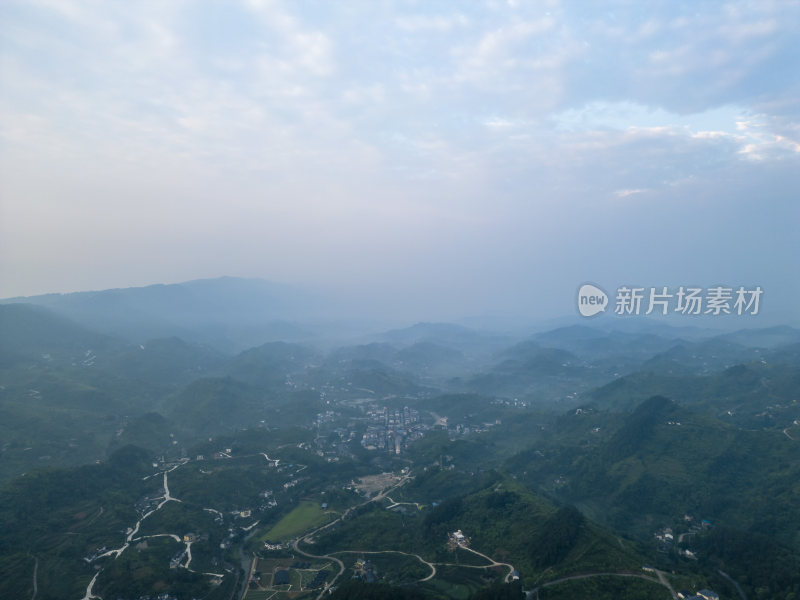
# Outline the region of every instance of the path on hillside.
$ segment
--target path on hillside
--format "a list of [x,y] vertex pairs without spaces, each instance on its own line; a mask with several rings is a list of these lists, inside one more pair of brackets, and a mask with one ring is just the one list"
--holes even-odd
[[663,571],[657,569],[653,569],[656,574],[657,574],[659,582],[663,585],[668,588],[672,596],[673,600],[678,600],[678,596],[674,589],[668,581],[666,575]]
[[[108,557],[113,555],[115,560],[127,549],[134,540],[134,537],[138,532],[142,523],[151,515],[162,508],[169,501],[181,502],[180,500],[171,496],[168,484],[168,474],[189,461],[187,459],[180,462],[168,470],[163,472],[163,494],[161,501],[156,508],[146,513],[138,520],[133,528],[129,528],[123,545],[119,548],[107,551],[96,558],[101,558]],[[87,587],[83,600],[87,600],[100,599],[93,592],[93,588],[96,581],[103,569],[100,569],[92,579]],[[180,542],[180,538],[171,534],[162,534],[177,538]]]
[[346,509],[342,515],[333,521],[310,532],[294,540],[292,544],[293,549],[300,554],[312,558],[329,560],[336,563],[339,567],[339,573],[336,574],[331,581],[325,583],[317,598],[319,600],[345,571],[344,563],[339,559],[330,555],[314,555],[304,551],[299,548],[299,544],[302,540],[307,543],[316,535],[326,529],[347,518],[351,511],[355,509],[373,502],[379,501],[386,497],[391,492],[407,482],[410,477],[410,471],[396,483],[358,505],[352,506]]
[[268,462],[273,463],[274,461],[275,467],[277,467],[279,463],[279,459],[271,459],[267,454],[263,452],[259,454],[264,457]]
[[685,537],[691,535],[695,535],[696,532],[684,532],[679,535],[678,542],[679,544],[682,543]]
[[[510,577],[513,572],[513,566],[506,563],[500,563],[476,551],[473,552],[490,562],[486,565],[467,565],[455,563],[430,562],[426,560],[418,554],[395,550],[376,550],[372,551],[358,550],[342,550],[333,552],[330,554],[361,554],[365,555],[370,554],[387,554],[385,553],[398,554],[413,557],[417,559],[431,569],[431,573],[416,581],[421,582],[429,581],[435,577],[437,573],[436,566],[445,567],[450,567],[480,569],[485,569],[494,568],[500,566],[511,567],[509,572],[504,581],[508,582]],[[462,548],[466,550],[471,550],[468,548]]]
[[[483,569],[499,567],[504,567],[509,570],[504,579],[505,584],[510,582],[515,568],[511,564],[496,561],[490,557],[467,546],[462,544],[457,545],[462,549],[471,552],[488,561],[489,565],[462,565],[447,563],[430,563],[418,555],[414,554],[410,554],[429,566],[433,572],[427,577],[419,581],[426,581],[433,578],[436,573],[435,565],[444,566],[452,566]],[[385,508],[390,509],[396,506],[405,504],[417,506],[418,510],[421,506],[418,502],[396,502],[386,494],[385,496],[392,504]],[[399,551],[394,551],[403,554],[407,554]]]
[[504,579],[504,583],[508,583],[511,579],[514,569],[514,568],[511,564],[498,562],[488,556],[462,544],[457,545],[462,549],[473,553],[483,558],[491,563],[490,565],[481,567],[482,568],[506,567],[510,570]]
[[100,558],[114,555],[115,560],[128,548],[134,537],[138,532],[141,525],[149,516],[162,508],[169,501],[181,502],[180,500],[171,496],[168,485],[168,473],[178,468],[183,462],[166,471],[163,472],[163,498],[156,508],[146,513],[138,520],[133,528],[128,533],[124,545],[118,549],[110,550],[98,556]]
[[[388,496],[389,492],[403,484],[411,474],[409,473],[405,478],[360,505],[348,508],[341,517],[293,541],[293,549],[300,554],[312,558],[329,560],[335,562],[339,565],[339,572],[331,581],[326,584],[317,597],[320,600],[327,591],[344,572],[345,568],[344,563],[332,554],[380,554],[393,553],[413,557],[430,568],[432,573],[417,581],[424,582],[433,579],[437,573],[436,566],[445,566],[483,569],[501,567],[507,568],[508,572],[504,579],[506,583],[510,582],[514,571],[513,565],[503,562],[499,562],[488,556],[472,548],[459,544],[459,548],[477,555],[487,561],[489,565],[466,565],[450,563],[434,563],[426,560],[417,554],[396,550],[365,551],[361,550],[343,550],[324,555],[313,555],[300,549],[298,544],[302,541],[308,542],[313,536],[342,520],[354,509],[372,502],[386,498],[392,503],[389,508],[401,504],[410,504],[420,506],[415,502],[398,503]],[[573,575],[548,582],[536,587],[532,592],[538,600],[538,593],[539,589],[552,586],[569,581],[605,576],[636,578],[663,586],[668,590],[673,600],[678,600],[678,595],[668,580],[665,572],[653,568],[656,577],[630,572],[611,572],[580,574]],[[724,573],[719,572],[735,584],[743,600],[747,600],[738,585]]]
[[[649,576],[637,573],[619,572],[604,572],[600,573],[577,574],[565,577],[542,584],[532,590],[530,594],[534,594],[537,600],[539,597],[538,593],[541,588],[549,587],[570,581],[597,577],[610,576],[636,578],[644,580],[653,583],[664,585],[670,592],[675,600],[677,600],[677,596],[671,586],[666,582]],[[656,571],[657,575],[662,572]]]
[[[320,599],[335,581],[344,573],[345,567],[343,562],[339,559],[333,556],[327,555],[314,555],[304,551],[299,548],[299,543],[303,538],[298,538],[293,543],[293,549],[298,553],[306,557],[327,560],[334,562],[339,566],[339,571],[330,582],[326,582],[319,594],[316,599]],[[316,533],[319,529],[312,532]],[[314,534],[309,534],[309,536]]]
[[422,505],[416,502],[397,502],[387,495],[386,499],[393,503],[385,508],[390,509],[403,505],[411,505],[415,506],[418,510],[421,509]]
[[342,551],[333,552],[332,554],[344,554],[348,553],[353,554],[384,554],[388,553],[395,554],[399,554],[416,558],[422,563],[431,569],[431,573],[417,582],[423,582],[428,581],[434,577],[437,573],[435,565],[441,563],[431,563],[422,558],[420,555],[396,550],[381,550],[373,551],[351,550],[344,550]]
[[718,573],[724,578],[733,584],[736,589],[742,600],[747,600],[747,596],[742,589],[739,584],[726,573],[718,569]]
[[87,587],[86,593],[82,600],[88,600],[99,599],[100,597],[93,595],[92,591],[95,583],[101,571],[98,571],[94,576]]
[[324,555],[314,555],[299,549],[299,543],[303,541],[307,542],[320,532],[344,520],[351,511],[359,507],[385,498],[391,502],[387,509],[403,504],[414,505],[419,509],[421,505],[415,502],[395,502],[388,494],[402,485],[410,478],[410,471],[395,484],[387,488],[361,504],[349,508],[337,519],[295,540],[292,545],[295,551],[307,557],[335,561],[339,566],[339,572],[330,582],[326,583],[323,589],[317,597],[319,600],[324,594],[344,572],[345,568],[344,563],[333,555],[346,553],[365,554],[378,554],[391,553],[414,557],[429,568],[431,572],[425,577],[417,581],[424,582],[432,579],[437,575],[436,565],[484,569],[502,567],[508,568],[508,572],[504,579],[505,583],[510,582],[515,569],[511,564],[496,561],[490,557],[466,546],[458,545],[463,549],[473,553],[487,561],[488,565],[463,565],[447,563],[435,563],[427,561],[420,555],[397,550],[378,550],[374,551],[354,550],[343,550]]
[[37,580],[38,568],[39,560],[38,562],[38,557],[34,557],[35,561],[34,569],[33,574],[33,591],[32,595],[31,600],[35,600],[38,592],[38,584]]

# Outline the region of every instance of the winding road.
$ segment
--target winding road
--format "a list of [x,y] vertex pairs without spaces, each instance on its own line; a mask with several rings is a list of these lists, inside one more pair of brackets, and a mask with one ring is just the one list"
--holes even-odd
[[34,557],[35,561],[34,569],[33,574],[33,591],[32,595],[31,600],[35,600],[38,592],[38,581],[37,583],[38,566],[39,562],[37,557]]
[[388,494],[402,485],[410,478],[410,471],[395,484],[387,488],[359,505],[348,508],[339,518],[300,537],[293,541],[292,547],[297,553],[310,558],[328,560],[336,563],[339,567],[339,571],[323,588],[317,596],[317,600],[321,599],[328,590],[345,571],[345,565],[340,559],[332,555],[349,553],[362,554],[384,554],[391,553],[414,557],[432,571],[418,582],[424,582],[433,579],[437,573],[436,566],[457,566],[484,569],[498,567],[504,567],[509,570],[503,581],[510,582],[514,570],[513,565],[496,561],[488,556],[464,545],[458,545],[463,549],[477,555],[486,560],[489,564],[485,565],[458,565],[446,563],[433,563],[426,560],[417,554],[396,550],[367,551],[359,550],[349,550],[339,551],[324,555],[314,555],[300,549],[299,545],[301,541],[309,542],[314,536],[328,528],[345,519],[350,512],[356,508],[385,498],[391,502],[387,509],[403,504],[413,505],[419,508],[421,504],[414,502],[395,502]]
[[93,595],[92,590],[95,583],[101,571],[98,571],[94,576],[87,587],[85,595],[81,600],[88,600],[99,599],[98,596]]
[[742,600],[747,600],[747,596],[742,589],[739,584],[726,573],[718,569],[718,573],[724,578],[733,584]]
[[[181,502],[180,500],[171,496],[168,484],[168,474],[189,461],[185,459],[163,473],[163,496],[161,501],[156,508],[146,513],[138,520],[133,528],[129,528],[123,546],[117,549],[110,550],[98,556],[98,559],[114,555],[115,560],[129,547],[132,542],[143,538],[133,538],[138,532],[142,522],[152,514],[160,509],[169,501]],[[99,575],[102,571],[102,569],[94,575],[87,588],[83,600],[88,600],[99,599],[99,597],[93,594],[93,587]],[[158,534],[176,538],[180,543],[180,538],[172,534]],[[145,536],[148,537],[158,537],[156,536]]]
[[532,596],[534,593],[537,600],[539,598],[538,593],[541,588],[549,587],[570,581],[598,577],[610,576],[636,578],[644,580],[653,583],[658,583],[667,587],[675,600],[679,598],[669,583],[665,580],[662,581],[663,573],[660,571],[654,570],[658,576],[658,579],[645,575],[637,573],[619,572],[608,572],[598,573],[578,574],[558,579],[542,584],[531,591]]
[[398,554],[413,557],[417,559],[426,566],[431,569],[431,573],[425,577],[417,581],[420,582],[430,581],[429,580],[436,576],[437,571],[435,565],[440,563],[430,563],[417,554],[394,550],[365,551],[355,550],[347,550],[343,551],[338,551],[331,554],[357,554],[361,555],[374,554]]
[[340,518],[327,525],[316,530],[304,537],[294,540],[292,547],[298,553],[304,556],[311,558],[328,560],[336,563],[339,567],[339,571],[329,583],[328,581],[318,595],[317,599],[321,598],[325,593],[344,572],[345,566],[341,560],[333,556],[327,555],[314,555],[304,551],[299,548],[299,542],[308,538],[325,528],[331,525],[342,518],[341,516]]
[[508,567],[509,571],[505,578],[504,577],[504,582],[508,583],[511,579],[514,569],[514,568],[511,564],[498,562],[484,554],[477,551],[462,544],[459,544],[459,547],[464,550],[471,552],[489,561],[490,565],[478,566],[478,568]]
[[328,528],[345,519],[352,510],[370,503],[381,500],[386,497],[388,493],[406,483],[410,477],[410,472],[405,475],[395,484],[378,493],[373,497],[358,505],[348,508],[341,516],[327,524],[312,531],[294,540],[292,544],[293,549],[298,553],[306,557],[327,560],[334,562],[339,566],[339,572],[330,581],[326,583],[316,598],[319,600],[335,582],[345,572],[345,566],[343,562],[334,556],[328,555],[314,555],[304,551],[299,548],[299,543],[303,541],[307,542],[320,532]]
[[385,508],[392,509],[398,506],[405,505],[411,505],[415,506],[418,510],[421,509],[422,505],[416,502],[397,502],[387,495],[386,499],[393,503]]
[[672,596],[673,600],[678,600],[678,596],[674,589],[671,585],[667,579],[666,574],[662,571],[654,568],[654,571],[657,575],[659,581],[663,586],[667,587],[670,592]]

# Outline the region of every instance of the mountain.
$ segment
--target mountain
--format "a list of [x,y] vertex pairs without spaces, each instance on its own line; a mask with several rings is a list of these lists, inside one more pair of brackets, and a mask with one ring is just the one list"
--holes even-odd
[[301,375],[309,368],[322,360],[318,352],[310,347],[283,342],[270,342],[245,351],[232,358],[224,369],[226,374],[237,379],[253,384],[267,387],[272,386],[283,387],[292,376]]
[[799,444],[780,430],[746,430],[690,409],[662,396],[655,396],[640,402],[628,415],[576,410],[564,416],[549,433],[547,442],[542,441],[509,461],[509,467],[527,481],[536,482],[562,501],[574,503],[592,515],[602,515],[605,522],[631,534],[645,536],[657,523],[678,523],[687,514],[739,529],[770,536],[796,548],[800,547],[800,537],[794,524],[800,521],[800,464],[795,460]]
[[572,402],[580,391],[586,391],[611,379],[613,374],[598,368],[568,351],[556,348],[540,347],[536,342],[529,340],[506,349],[495,356],[495,363],[475,374],[459,380],[462,391],[473,391],[484,395],[523,398],[544,405],[565,400]]
[[787,326],[778,326],[769,328],[745,329],[718,336],[718,339],[746,346],[771,349],[783,346],[800,343],[800,330]]
[[397,348],[387,343],[382,343],[374,342],[372,343],[349,346],[345,346],[335,349],[328,354],[325,362],[332,366],[339,365],[349,362],[358,361],[373,360],[388,365],[395,361],[398,352]]
[[[192,381],[216,371],[227,361],[227,357],[208,347],[174,338],[152,340],[136,345],[93,331],[48,309],[28,304],[1,304],[0,310],[0,479],[18,475],[37,467],[65,466],[92,462],[105,457],[110,447],[116,448],[135,431],[138,417],[159,407],[165,397],[178,391]],[[163,441],[156,447],[146,446],[153,450],[163,448]]]
[[249,424],[256,424],[266,416],[266,404],[258,389],[228,377],[223,378],[206,378],[195,381],[174,396],[166,400],[164,409],[167,415],[183,428],[204,434],[229,430]]
[[663,351],[674,345],[679,338],[677,332],[674,333],[667,329],[663,329],[657,334],[646,332],[629,332],[617,330],[606,331],[577,325],[576,326],[564,327],[534,335],[530,340],[541,346],[565,350],[593,362],[612,357],[618,362],[620,357],[630,360],[650,358],[654,353]]
[[226,351],[238,351],[272,340],[297,340],[308,336],[308,332],[293,322],[297,317],[321,314],[323,305],[320,299],[301,289],[257,279],[223,278],[198,280],[183,283],[65,294],[52,294],[3,300],[3,304],[23,302],[47,308],[82,325],[103,333],[142,343],[150,339],[176,336],[183,339],[208,343]]
[[98,360],[98,365],[102,368],[122,373],[129,378],[167,384],[184,384],[217,370],[229,360],[228,356],[211,347],[196,343],[188,342],[176,337],[148,340],[143,344],[132,346],[116,354]]
[[432,342],[418,342],[399,351],[396,356],[396,360],[402,368],[426,372],[451,369],[456,369],[465,362],[465,356],[461,351]]
[[645,397],[656,395],[662,395],[675,399],[678,403],[709,414],[728,422],[749,428],[759,427],[781,428],[791,425],[800,415],[797,392],[800,387],[800,367],[796,362],[776,360],[769,363],[761,361],[737,365],[706,375],[664,373],[657,371],[640,371],[617,379],[587,394],[594,406],[605,410],[628,411]]
[[428,489],[446,489],[451,493],[439,502],[411,514],[388,511],[374,504],[361,511],[359,517],[336,526],[315,540],[315,548],[328,552],[360,546],[417,553],[429,560],[454,566],[484,564],[467,550],[448,543],[448,538],[457,530],[467,537],[469,547],[490,556],[501,556],[520,571],[528,589],[564,574],[640,569],[645,559],[639,555],[634,546],[588,519],[573,506],[558,507],[540,495],[525,489],[511,479],[488,473],[467,478],[474,489],[459,493],[453,492],[464,488],[463,475],[434,469],[417,477],[404,491],[404,496],[420,501],[429,495]]
[[100,334],[54,312],[35,305],[11,303],[0,306],[0,366],[6,366],[25,361],[41,362],[54,360],[66,363],[79,362],[89,359],[93,354],[119,351],[125,347],[125,343],[106,335]]
[[422,342],[431,343],[460,351],[467,356],[476,355],[480,356],[497,351],[514,341],[514,337],[504,334],[477,330],[462,326],[449,323],[435,323],[421,322],[406,328],[390,330],[376,336],[376,341],[388,343],[399,347],[408,346]]
[[756,347],[744,346],[721,337],[717,337],[698,342],[682,342],[663,352],[656,354],[640,364],[640,369],[666,373],[686,373],[705,374],[724,369],[739,363],[758,360],[764,355],[764,350]]

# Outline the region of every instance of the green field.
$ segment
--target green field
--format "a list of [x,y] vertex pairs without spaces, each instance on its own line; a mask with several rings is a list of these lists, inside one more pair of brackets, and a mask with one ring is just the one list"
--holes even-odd
[[293,538],[313,528],[323,525],[333,518],[333,513],[321,509],[318,503],[309,501],[304,501],[298,506],[285,516],[260,538],[263,542],[265,540],[276,541],[285,541]]

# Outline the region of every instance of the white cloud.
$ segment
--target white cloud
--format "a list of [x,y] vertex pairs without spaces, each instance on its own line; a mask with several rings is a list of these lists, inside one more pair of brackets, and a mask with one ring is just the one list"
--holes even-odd
[[284,44],[283,53],[280,59],[283,68],[289,71],[305,71],[316,76],[329,76],[335,71],[335,63],[332,44],[328,36],[322,31],[305,27],[277,2],[268,2],[256,0],[249,0],[247,4],[264,26],[278,34]]
[[537,53],[531,57],[528,52],[519,52],[518,46],[531,38],[551,31],[555,24],[553,17],[544,17],[533,21],[516,20],[487,32],[472,46],[459,48],[456,52],[459,64],[455,77],[456,81],[467,82],[480,85],[486,85],[492,82],[496,82],[520,67],[537,68],[557,66],[559,60],[549,60],[547,55]]
[[455,14],[453,15],[404,15],[397,18],[396,21],[397,27],[403,30],[411,32],[448,32],[455,28],[469,25],[469,19],[462,14]]
[[[375,270],[383,258],[401,270],[409,238],[434,265],[442,238],[450,243],[446,260],[455,267],[462,256],[491,263],[474,248],[474,239],[486,239],[485,253],[533,268],[537,251],[550,249],[589,216],[602,221],[607,208],[631,210],[669,198],[684,219],[719,190],[769,188],[796,195],[798,181],[770,174],[789,172],[800,156],[800,118],[793,33],[798,25],[798,7],[787,3],[733,3],[730,11],[712,3],[696,5],[689,14],[670,2],[641,13],[624,4],[464,4],[456,14],[405,13],[409,7],[380,3],[320,3],[314,7],[290,2],[209,3],[9,2],[0,4],[3,85],[0,91],[0,192],[8,209],[0,220],[0,239],[14,239],[13,257],[49,244],[54,232],[36,225],[37,214],[48,213],[99,251],[109,240],[92,230],[107,227],[131,256],[147,236],[159,237],[187,225],[196,231],[181,234],[210,261],[225,263],[197,241],[205,236],[237,255],[277,256],[297,239],[308,252],[300,258],[264,259],[273,268],[319,273],[330,256]],[[377,248],[368,260],[359,257],[354,246],[363,235]],[[71,242],[63,262],[88,255]],[[93,214],[90,225],[68,216]]]
[[646,193],[649,190],[645,189],[622,189],[614,191],[614,196],[621,199],[640,194]]

